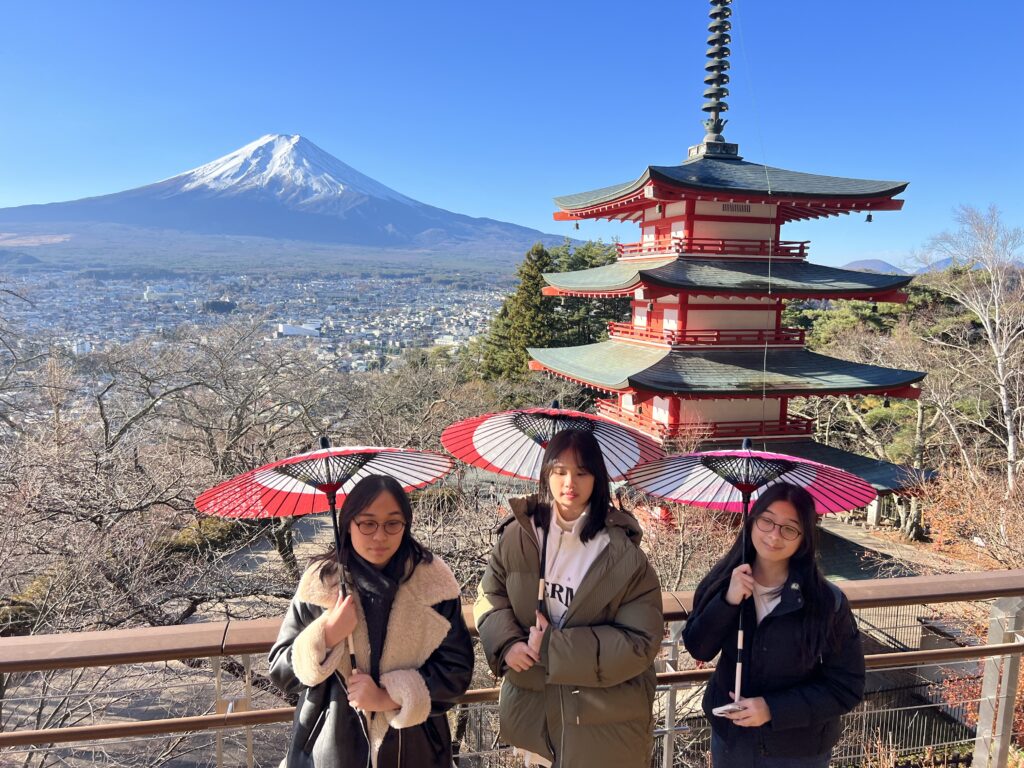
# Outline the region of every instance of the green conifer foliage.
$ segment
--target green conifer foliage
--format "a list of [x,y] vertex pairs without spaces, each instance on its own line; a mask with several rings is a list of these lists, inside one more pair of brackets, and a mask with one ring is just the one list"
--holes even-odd
[[506,300],[494,321],[485,346],[483,359],[484,375],[489,378],[522,376],[526,374],[529,357],[525,349],[530,346],[549,346],[557,335],[551,320],[549,302],[541,293],[546,284],[541,274],[554,271],[554,261],[551,255],[541,243],[537,243],[531,249],[517,270],[519,281],[517,288]]
[[598,242],[588,242],[575,247],[568,241],[549,250],[539,243],[531,249],[518,269],[519,284],[494,319],[484,345],[481,372],[485,378],[518,378],[527,375],[529,358],[527,347],[560,347],[593,343],[604,339],[609,320],[622,320],[629,316],[629,302],[623,299],[595,300],[579,298],[552,298],[543,296],[542,291],[546,284],[542,273],[583,270],[613,262],[617,256],[614,246]]

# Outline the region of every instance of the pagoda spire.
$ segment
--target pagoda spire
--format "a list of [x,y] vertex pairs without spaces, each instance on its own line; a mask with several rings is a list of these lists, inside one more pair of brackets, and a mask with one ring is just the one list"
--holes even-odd
[[706,41],[709,47],[706,52],[708,61],[705,65],[706,74],[703,80],[706,86],[703,95],[706,100],[701,109],[709,115],[703,122],[706,132],[701,144],[689,148],[688,157],[695,158],[706,155],[730,157],[738,159],[738,145],[726,142],[721,132],[728,121],[720,116],[729,109],[724,99],[730,94],[727,85],[729,81],[729,61],[731,37],[731,0],[710,0],[711,6],[709,13],[711,21],[708,26],[709,35]]

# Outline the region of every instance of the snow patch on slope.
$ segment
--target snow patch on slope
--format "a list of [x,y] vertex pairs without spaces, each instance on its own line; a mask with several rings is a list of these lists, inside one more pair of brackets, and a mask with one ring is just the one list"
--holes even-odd
[[282,201],[297,206],[313,205],[348,195],[357,194],[415,205],[419,203],[355,170],[299,135],[268,134],[223,157],[167,180],[181,192],[208,191],[223,194],[234,194],[249,191],[267,191]]

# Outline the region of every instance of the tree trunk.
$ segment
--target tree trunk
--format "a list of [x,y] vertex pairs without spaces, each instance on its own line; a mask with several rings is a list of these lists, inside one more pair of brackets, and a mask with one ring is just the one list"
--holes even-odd
[[1007,381],[1006,365],[1007,361],[1003,355],[996,355],[996,366],[1001,413],[1004,426],[1007,435],[1006,450],[1006,469],[1007,497],[1015,492],[1015,480],[1017,460],[1017,439],[1015,427],[1014,413]]
[[[904,514],[903,505],[900,505],[901,531],[903,537],[909,541],[920,541],[924,539],[920,505],[917,496],[910,496],[909,510]],[[924,406],[919,398],[916,402],[916,411],[913,467],[919,477],[923,467],[924,439]]]
[[302,572],[294,552],[294,539],[292,527],[293,523],[291,519],[284,518],[279,521],[275,521],[270,530],[270,536],[280,557],[290,577],[297,581],[301,578]]
[[909,509],[904,512],[904,505],[900,505],[901,533],[905,540],[910,541],[921,541],[925,538],[921,519],[921,508],[917,496],[911,496],[909,500]]

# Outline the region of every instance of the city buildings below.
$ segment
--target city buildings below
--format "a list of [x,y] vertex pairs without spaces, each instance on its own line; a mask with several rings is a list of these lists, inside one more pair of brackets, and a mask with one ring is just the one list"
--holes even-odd
[[5,321],[20,330],[27,342],[63,347],[78,357],[138,339],[173,335],[181,326],[214,327],[247,319],[266,323],[265,343],[306,345],[319,358],[344,371],[362,371],[379,366],[408,349],[436,346],[457,347],[486,332],[491,317],[498,311],[510,286],[467,280],[436,279],[428,276],[331,278],[298,280],[291,274],[229,275],[194,274],[165,279],[158,284],[137,277],[98,276],[85,270],[24,272],[7,278],[7,286],[27,301],[11,301],[5,307]]

